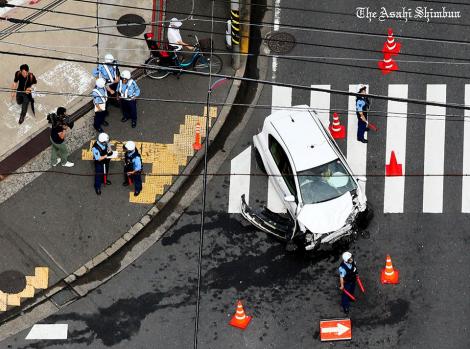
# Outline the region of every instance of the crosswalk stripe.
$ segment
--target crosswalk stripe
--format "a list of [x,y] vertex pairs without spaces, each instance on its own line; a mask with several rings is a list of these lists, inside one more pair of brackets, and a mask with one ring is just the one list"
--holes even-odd
[[273,86],[272,91],[272,112],[277,111],[275,110],[285,109],[285,107],[291,107],[292,99],[292,88],[288,87],[278,86]]
[[[347,142],[347,161],[352,170],[354,175],[359,176],[366,176],[367,154],[367,144],[357,141],[357,125],[358,123],[355,111],[356,107],[356,96],[349,96],[348,105],[348,109]],[[355,84],[353,85],[349,85],[349,92],[357,93],[360,85]],[[364,85],[368,88],[368,85]]]
[[[444,172],[444,158],[445,136],[445,117],[446,111],[444,107],[440,107],[427,105],[426,110],[425,139],[424,166],[423,193],[423,212],[428,213],[442,213],[443,207],[443,191],[444,177],[442,176]],[[446,84],[428,84],[426,97],[427,101],[446,103]]]
[[[463,160],[463,174],[470,174],[470,110],[465,109],[464,114],[464,125]],[[470,213],[470,176],[462,176],[462,212],[466,213]],[[466,106],[470,106],[470,85],[466,83],[465,88],[465,97],[464,102]]]
[[31,329],[25,339],[28,340],[54,340],[67,339],[68,333],[68,324],[35,324]]
[[278,213],[286,213],[287,211],[285,208],[284,204],[274,187],[271,180],[268,180],[268,185],[267,208],[273,212]]
[[231,160],[229,195],[229,202],[228,213],[241,213],[241,196],[245,193],[245,199],[248,205],[249,203],[250,175],[251,166],[251,145],[241,153]]
[[[388,101],[387,127],[386,138],[386,154],[385,163],[389,163],[392,151],[394,151],[399,164],[402,164],[402,170],[404,174],[405,172],[406,139],[407,121],[407,103],[403,102]],[[405,177],[401,176],[395,176],[393,177],[385,177],[384,198],[384,213],[403,213],[404,201]],[[408,85],[402,85],[396,84],[394,85],[389,85],[388,96],[398,98],[408,98]]]
[[[316,109],[319,117],[323,125],[328,129],[330,117],[330,93],[318,91],[311,91],[310,96],[310,107]],[[331,90],[331,85],[311,85],[312,88],[319,88]]]

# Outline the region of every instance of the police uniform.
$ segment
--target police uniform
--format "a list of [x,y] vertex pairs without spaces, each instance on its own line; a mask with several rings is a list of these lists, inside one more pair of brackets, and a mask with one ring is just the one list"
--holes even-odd
[[[106,105],[108,98],[108,94],[106,88],[95,87],[92,92],[93,101],[95,108],[94,128],[99,132],[103,132],[101,126],[104,122],[107,111],[106,110]],[[97,109],[99,105],[100,109]]]
[[[123,185],[126,186],[130,184],[129,178],[134,184],[134,196],[138,196],[142,189],[142,180],[141,176],[142,166],[142,160],[140,155],[136,148],[133,151],[125,153],[125,157],[124,162],[125,160],[124,173],[124,180]],[[133,171],[137,171],[131,175],[129,175],[126,173]]]
[[112,97],[108,102],[116,102],[113,104],[118,105],[116,98],[115,100],[116,94],[116,89],[119,82],[115,82],[116,78],[119,77],[119,67],[115,64],[99,64],[98,67],[93,70],[93,75],[97,78],[103,78],[106,82],[106,87],[114,91],[114,93],[110,93],[108,90],[109,95]]
[[135,98],[140,96],[140,89],[135,81],[132,79],[127,80],[127,83],[123,83],[122,78],[117,85],[117,90],[121,99],[121,108],[123,116],[121,120],[124,122],[131,118],[132,122],[132,128],[136,127],[137,119],[137,104]]
[[[358,274],[355,262],[349,263],[343,261],[340,265],[338,270],[340,275],[344,280],[344,287],[350,294],[354,295],[356,279]],[[341,304],[345,313],[349,313],[350,299],[343,291],[341,299]]]
[[358,141],[364,142],[366,141],[364,137],[364,135],[367,130],[367,123],[363,121],[360,115],[360,112],[362,112],[367,121],[367,111],[369,107],[369,102],[368,97],[360,95],[362,96],[356,98],[356,114],[358,119],[357,138]]
[[[104,181],[105,176],[109,171],[110,159],[104,159],[100,161],[100,157],[107,155],[111,155],[112,151],[106,144],[103,144],[98,141],[96,141],[92,147],[92,151],[94,160],[95,170],[95,185],[94,183],[95,190],[98,195],[101,193],[101,185]],[[106,179],[106,184],[112,184],[109,180]]]

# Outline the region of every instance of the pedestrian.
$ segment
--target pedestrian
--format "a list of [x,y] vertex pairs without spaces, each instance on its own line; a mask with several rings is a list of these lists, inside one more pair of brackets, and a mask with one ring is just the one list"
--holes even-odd
[[124,70],[121,74],[121,79],[118,84],[117,88],[118,94],[118,98],[121,103],[122,117],[121,121],[125,123],[128,119],[132,119],[132,128],[135,128],[137,124],[137,106],[136,99],[140,94],[140,90],[136,82],[131,78],[131,74],[128,70]]
[[52,147],[51,150],[51,165],[56,167],[60,162],[63,167],[73,167],[74,163],[68,161],[68,152],[67,148],[65,144],[65,139],[67,132],[69,128],[67,124],[61,121],[65,119],[66,115],[66,109],[63,107],[59,107],[56,114],[59,116],[58,120],[61,120],[53,124],[52,123],[50,139]]
[[133,182],[134,184],[134,196],[138,196],[142,189],[142,180],[141,176],[142,166],[142,160],[140,155],[136,148],[134,141],[127,141],[124,146],[125,153],[124,178],[123,186],[127,186]]
[[369,143],[364,137],[366,131],[369,131],[368,126],[368,120],[367,120],[370,103],[367,94],[367,86],[362,85],[357,93],[362,94],[356,97],[356,113],[358,120],[357,136],[357,140],[363,143]]
[[101,184],[104,183],[107,185],[111,185],[111,181],[107,177],[108,172],[109,174],[110,157],[113,153],[113,152],[109,143],[109,138],[108,134],[104,133],[100,133],[98,136],[98,140],[93,144],[92,151],[94,160],[95,170],[95,181],[94,185],[95,191],[97,195],[101,195]]
[[341,305],[345,314],[348,314],[350,309],[350,299],[348,295],[343,291],[345,290],[354,296],[355,286],[357,275],[357,270],[355,262],[350,252],[344,252],[342,255],[342,261],[339,267],[340,285],[340,290],[342,291],[341,300]]
[[[93,70],[93,75],[97,78],[103,78],[106,83],[106,89],[108,93],[109,98],[107,102],[107,108],[110,102],[111,103],[116,106],[119,106],[117,99],[116,89],[119,82],[120,77],[120,73],[119,68],[115,59],[112,54],[109,53],[104,56],[104,64],[99,64],[96,69]],[[107,122],[105,120],[104,125],[107,126]]]
[[93,126],[97,132],[102,133],[103,131],[101,125],[104,124],[104,120],[106,115],[106,103],[108,99],[108,95],[105,86],[105,80],[102,78],[98,78],[96,81],[96,85],[92,92],[94,107],[95,114]]
[[30,101],[33,114],[35,115],[34,106],[34,101],[32,93],[33,91],[33,85],[37,85],[37,80],[33,73],[29,73],[29,66],[26,64],[22,64],[19,70],[15,72],[14,81],[12,85],[12,90],[16,90],[16,92],[12,92],[11,95],[12,100],[16,97],[16,101],[18,105],[21,105],[21,111],[19,120],[19,124],[23,123],[27,112]]

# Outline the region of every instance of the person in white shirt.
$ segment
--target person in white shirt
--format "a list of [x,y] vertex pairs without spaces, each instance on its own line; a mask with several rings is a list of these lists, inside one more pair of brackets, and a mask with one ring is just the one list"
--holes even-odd
[[[182,39],[179,29],[183,23],[176,18],[172,18],[170,22],[169,27],[167,33],[168,42],[171,49],[173,49],[177,53],[183,50],[189,51],[193,51],[194,47],[184,42]],[[183,57],[188,55],[183,55]]]

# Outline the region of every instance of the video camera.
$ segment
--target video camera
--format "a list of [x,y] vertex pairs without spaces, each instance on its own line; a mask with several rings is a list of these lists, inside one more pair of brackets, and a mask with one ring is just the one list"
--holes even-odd
[[74,123],[71,119],[69,115],[66,114],[66,109],[63,107],[59,107],[56,113],[49,113],[47,116],[47,121],[51,124],[53,128],[59,126],[66,126],[71,129],[74,127]]

